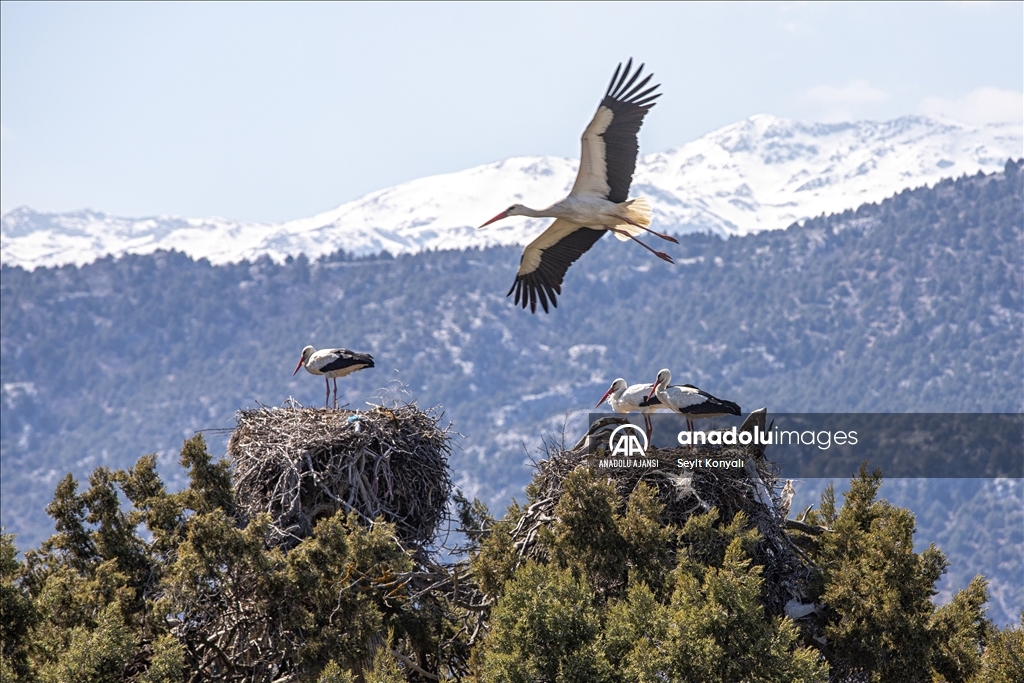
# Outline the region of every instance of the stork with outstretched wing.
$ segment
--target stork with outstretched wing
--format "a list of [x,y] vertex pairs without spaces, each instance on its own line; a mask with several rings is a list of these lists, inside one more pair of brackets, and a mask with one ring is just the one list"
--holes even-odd
[[514,284],[507,295],[515,294],[515,303],[536,313],[538,300],[545,313],[556,306],[564,276],[570,265],[589,249],[609,230],[620,240],[633,240],[663,260],[674,263],[669,255],[653,249],[637,237],[647,231],[665,240],[678,243],[676,238],[651,230],[651,208],[646,198],[627,199],[638,152],[637,135],[645,116],[660,95],[654,91],[660,86],[645,87],[653,75],[648,75],[638,82],[644,65],[633,71],[631,58],[624,68],[619,64],[598,110],[583,134],[580,166],[575,183],[566,198],[544,209],[534,210],[520,204],[514,204],[485,223],[481,227],[510,216],[551,217],[557,219],[524,249]]

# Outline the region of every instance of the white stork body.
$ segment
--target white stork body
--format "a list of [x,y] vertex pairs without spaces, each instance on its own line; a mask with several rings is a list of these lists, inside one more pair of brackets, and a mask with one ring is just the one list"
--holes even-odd
[[330,379],[334,381],[334,408],[337,409],[337,378],[346,376],[359,370],[374,367],[373,357],[368,354],[353,352],[342,348],[315,350],[313,346],[305,346],[293,373],[293,377],[302,366],[311,374],[324,376],[327,387],[327,394],[325,400],[325,409],[327,408],[331,393]]
[[623,240],[629,239],[630,234],[639,235],[644,228],[637,224],[650,225],[650,213],[645,197],[620,203],[614,203],[601,196],[578,195],[570,194],[568,197],[544,209],[536,210],[520,205],[516,205],[507,210],[509,216],[517,215],[533,217],[551,217],[571,223],[576,227],[585,226],[605,227],[609,229],[616,228],[616,236]]
[[675,412],[685,416],[689,430],[693,430],[693,421],[697,419],[716,418],[728,415],[741,415],[741,409],[739,405],[731,401],[720,399],[692,385],[670,386],[671,378],[671,372],[667,369],[663,369],[658,373],[656,381],[650,390],[648,397],[656,396],[660,402]]
[[657,85],[644,89],[652,75],[637,82],[644,65],[631,74],[631,59],[623,70],[620,64],[595,115],[583,133],[581,159],[577,177],[568,197],[542,210],[515,204],[488,221],[481,227],[510,216],[551,217],[557,219],[525,248],[514,284],[507,295],[515,294],[515,303],[536,313],[538,299],[544,312],[557,305],[556,296],[561,294],[561,286],[567,269],[608,230],[621,240],[632,239],[662,259],[672,263],[671,257],[648,246],[637,238],[644,230],[675,243],[675,238],[650,230],[651,210],[646,198],[627,199],[638,152],[637,134],[645,115],[660,94],[654,94]]
[[599,406],[607,400],[609,404],[615,412],[622,414],[633,412],[649,413],[666,408],[657,397],[648,397],[652,384],[637,384],[628,386],[623,378],[616,378],[595,407]]
[[651,430],[651,425],[649,414],[666,408],[657,397],[649,397],[652,384],[637,384],[628,386],[624,378],[616,378],[594,408],[599,407],[606,399],[615,412],[623,414],[639,412],[644,415],[645,426],[649,437]]

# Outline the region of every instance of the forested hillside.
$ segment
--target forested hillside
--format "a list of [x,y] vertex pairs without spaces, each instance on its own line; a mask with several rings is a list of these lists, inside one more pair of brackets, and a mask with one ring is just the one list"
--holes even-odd
[[[396,258],[296,260],[277,266],[268,260],[215,267],[172,252],[103,260],[81,268],[2,269],[2,515],[21,549],[37,543],[52,530],[43,510],[66,471],[81,476],[100,464],[121,468],[154,450],[172,485],[183,483],[172,466],[183,439],[202,429],[230,428],[234,411],[260,403],[277,406],[290,396],[315,407],[323,400],[323,381],[305,374],[289,375],[304,345],[343,346],[374,354],[377,367],[338,382],[345,398],[357,407],[396,380],[423,407],[439,405],[464,438],[451,463],[458,486],[500,508],[521,492],[541,438],[568,426],[570,440],[613,377],[649,383],[660,368],[745,407],[780,411],[843,411],[1018,412],[1024,409],[1024,242],[1021,164],[1008,163],[1004,173],[949,180],[836,216],[818,218],[786,230],[730,239],[690,234],[672,249],[675,267],[657,260],[635,245],[605,239],[569,270],[558,309],[550,315],[529,315],[504,298],[518,261],[518,249],[436,252]],[[1001,549],[996,568],[981,570],[997,579],[991,591],[1010,590],[1007,607],[1024,605],[1018,583],[1024,543],[1012,516],[955,522],[976,524],[968,538],[986,537]],[[965,540],[944,550],[969,572],[972,552]],[[214,452],[224,449],[216,433],[208,434]],[[1017,614],[992,615],[1015,622]]]

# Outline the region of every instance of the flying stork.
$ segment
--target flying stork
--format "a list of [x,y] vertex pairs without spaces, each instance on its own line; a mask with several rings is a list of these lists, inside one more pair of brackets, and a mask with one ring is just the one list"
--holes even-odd
[[534,210],[520,204],[514,204],[483,224],[480,228],[510,216],[551,217],[557,219],[525,248],[515,280],[507,296],[515,292],[515,302],[535,313],[538,300],[546,313],[549,305],[557,307],[556,295],[560,295],[562,282],[567,269],[609,230],[621,241],[632,239],[663,260],[674,263],[669,255],[651,248],[636,237],[646,231],[671,242],[679,243],[674,237],[651,230],[651,208],[645,197],[628,200],[628,193],[634,171],[638,149],[637,135],[646,114],[661,94],[653,92],[660,86],[645,87],[653,74],[637,82],[644,64],[631,73],[631,58],[623,69],[619,63],[596,113],[582,135],[582,153],[576,182],[566,198],[544,209]]
[[307,345],[302,351],[300,359],[293,372],[293,377],[302,366],[311,374],[324,376],[327,387],[327,394],[325,400],[325,410],[331,395],[330,379],[334,381],[334,408],[337,409],[337,378],[346,376],[359,370],[374,367],[373,357],[368,354],[354,352],[343,348],[325,349],[318,351],[311,345]]
[[648,399],[656,396],[660,402],[686,418],[688,429],[693,432],[693,421],[697,419],[721,417],[727,415],[741,415],[741,409],[739,405],[731,401],[719,399],[693,385],[670,386],[671,372],[667,369],[661,369],[658,374],[655,382],[648,395]]
[[650,437],[652,426],[649,414],[667,407],[658,398],[649,396],[652,384],[637,384],[629,386],[623,378],[616,378],[594,408],[598,407],[607,400],[614,411],[621,414],[627,414],[633,412],[641,412],[643,416],[648,437]]

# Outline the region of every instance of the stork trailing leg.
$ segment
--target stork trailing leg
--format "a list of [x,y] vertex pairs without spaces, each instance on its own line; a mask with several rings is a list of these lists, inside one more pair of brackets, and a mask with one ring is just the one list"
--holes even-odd
[[674,262],[668,254],[664,252],[657,251],[646,244],[633,235],[617,228],[609,228],[614,234],[626,236],[630,239],[636,242],[649,251],[661,259],[674,265]]
[[329,408],[330,394],[330,382],[329,378],[325,376],[326,395],[325,398],[325,410]]
[[628,224],[641,229],[649,233],[676,244],[679,244],[678,240],[673,236],[655,231],[628,218],[622,217],[623,221]]
[[665,240],[678,244],[678,240],[674,237],[654,230],[650,228],[653,215],[649,202],[644,196],[618,204],[616,217],[626,224],[646,231]]

